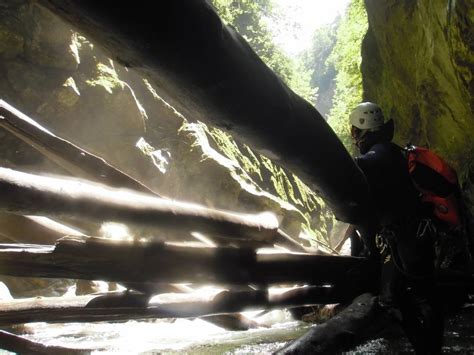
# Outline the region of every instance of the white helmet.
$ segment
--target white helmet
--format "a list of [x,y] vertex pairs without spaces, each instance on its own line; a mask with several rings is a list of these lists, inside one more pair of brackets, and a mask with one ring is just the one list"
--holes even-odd
[[381,108],[376,104],[369,102],[365,102],[356,106],[350,115],[350,123],[354,126],[362,130],[367,130],[376,131],[384,125],[384,117]]

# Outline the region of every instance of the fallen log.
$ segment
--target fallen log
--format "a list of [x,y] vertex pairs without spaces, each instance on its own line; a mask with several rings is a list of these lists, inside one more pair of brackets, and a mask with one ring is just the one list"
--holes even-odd
[[361,214],[361,207],[369,197],[365,179],[338,138],[316,109],[289,89],[260,59],[241,36],[230,27],[224,25],[206,0],[177,0],[160,2],[158,12],[153,2],[143,0],[134,2],[133,7],[127,3],[111,4],[90,0],[86,1],[42,0],[38,2],[71,23],[79,31],[107,51],[111,58],[146,77],[164,99],[185,115],[188,120],[200,120],[223,129],[262,154],[292,171],[315,191],[319,191],[339,219],[354,223]]
[[387,315],[385,311],[377,305],[376,298],[371,294],[366,293],[361,295],[353,300],[352,304],[332,318],[321,324],[316,325],[303,336],[278,351],[277,354],[330,354],[339,353],[352,348],[371,338],[375,337],[388,327],[396,325],[393,319]]
[[30,216],[25,216],[8,213],[0,213],[0,233],[11,240],[20,243],[45,244],[53,244],[60,238],[66,235],[81,236],[85,236],[79,231],[44,217]]
[[[160,196],[156,192],[121,171],[110,165],[104,160],[82,149],[68,141],[55,135],[27,116],[4,101],[0,100],[0,126],[26,143],[76,177],[91,179],[97,182],[101,182],[113,187],[126,188],[153,194]],[[68,229],[44,217],[31,217],[16,215],[8,213],[0,213],[1,232],[12,240],[22,243],[54,244],[56,240],[65,235],[78,235],[76,231]],[[240,315],[224,315],[213,317],[208,317],[207,321],[225,325],[227,330],[242,330],[252,323]],[[233,245],[237,247],[270,247],[274,244],[264,241],[256,241],[252,239],[234,239],[215,236],[207,236],[218,245]],[[279,231],[280,237],[284,242],[283,243],[288,248],[289,244],[285,242],[288,238]],[[48,220],[48,224],[42,223]],[[295,242],[291,243],[298,246]]]
[[55,135],[32,119],[4,101],[0,99],[0,126],[35,149],[40,153],[63,168],[75,177],[92,180],[112,187],[123,188],[127,188],[146,193],[157,194],[140,182],[109,164],[103,159],[90,153],[68,141]]
[[47,177],[23,173],[9,169],[0,168],[0,190],[2,198],[0,202],[0,210],[8,212],[31,215],[44,215],[56,217],[67,216],[81,217],[97,221],[116,221],[124,223],[153,226],[190,231],[196,230],[229,237],[237,237],[242,236],[253,237],[257,240],[265,240],[275,238],[278,227],[278,223],[274,217],[265,217],[261,215],[240,214],[211,209],[198,205],[169,200],[127,190],[107,188],[101,185],[88,183],[76,180]]
[[58,297],[38,298],[8,301],[0,301],[0,325],[9,325],[33,322],[48,322],[53,323],[76,322],[123,321],[133,319],[166,318],[186,318],[205,317],[212,320],[214,316],[226,315],[230,313],[252,310],[265,309],[269,310],[279,308],[326,303],[330,301],[347,301],[351,296],[335,288],[313,286],[296,288],[278,295],[269,295],[268,291],[223,291],[217,294],[212,300],[204,301],[199,300],[183,302],[163,303],[149,302],[151,296],[137,293],[111,293],[100,295],[94,295],[70,297]]
[[[0,99],[0,126],[34,148],[40,153],[63,168],[74,176],[93,180],[98,182],[102,182],[114,187],[127,188],[157,195],[155,192],[121,171],[110,165],[104,160],[55,135],[21,112]],[[77,231],[68,229],[43,217],[31,217],[16,215],[8,213],[0,213],[0,222],[2,234],[15,241],[26,243],[53,244],[56,240],[65,235],[78,235]],[[215,236],[207,236],[218,245],[233,245],[237,247],[272,247],[274,244],[264,241],[256,241],[250,238],[242,240]],[[224,325],[230,330],[242,330],[252,324],[242,316],[238,315],[221,315],[206,320]],[[279,231],[278,234],[284,245],[289,246],[287,237]],[[45,219],[52,223],[45,224]],[[300,246],[295,242],[290,244]]]
[[[154,195],[160,197],[159,194],[140,182],[109,164],[105,160],[90,153],[62,138],[55,135],[32,119],[4,101],[0,99],[0,126],[34,148],[40,153],[63,168],[75,177],[87,179],[104,184],[111,187],[125,188]],[[218,245],[225,245],[232,244],[242,248],[251,245],[257,247],[272,247],[273,243],[268,241],[249,239],[230,239],[209,234],[208,238]],[[300,244],[280,230],[275,234],[280,244],[291,250],[305,251]],[[2,217],[0,213],[0,219],[8,220],[12,219],[11,215]],[[30,226],[30,221],[23,221]]]
[[13,276],[84,279],[123,282],[189,283],[204,284],[260,285],[281,284],[346,285],[350,288],[364,288],[371,275],[370,264],[362,258],[286,253],[260,254],[251,249],[225,248],[202,248],[180,247],[158,242],[141,243],[132,241],[116,241],[107,239],[68,237],[59,240],[55,247],[43,246],[0,245],[0,273]]

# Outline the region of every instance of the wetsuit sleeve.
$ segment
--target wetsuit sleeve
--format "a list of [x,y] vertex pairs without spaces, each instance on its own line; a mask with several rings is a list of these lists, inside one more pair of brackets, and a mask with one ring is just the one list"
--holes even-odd
[[364,254],[375,259],[379,254],[376,245],[376,234],[379,228],[378,218],[378,214],[376,210],[376,203],[373,197],[383,186],[383,176],[379,176],[384,172],[383,160],[373,151],[370,152],[355,159],[356,164],[362,171],[367,180],[369,188],[369,193],[370,197],[364,209],[364,217],[356,227],[360,234],[365,247]]

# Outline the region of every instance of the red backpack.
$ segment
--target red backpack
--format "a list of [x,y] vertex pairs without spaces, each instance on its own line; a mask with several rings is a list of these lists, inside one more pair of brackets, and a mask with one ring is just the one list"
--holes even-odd
[[451,227],[458,227],[462,225],[462,221],[461,210],[462,204],[460,200],[460,188],[456,171],[441,158],[429,149],[418,147],[408,144],[404,149],[407,158],[409,173],[415,186],[422,193],[422,201],[432,204],[433,210],[433,215],[441,221],[447,224]]

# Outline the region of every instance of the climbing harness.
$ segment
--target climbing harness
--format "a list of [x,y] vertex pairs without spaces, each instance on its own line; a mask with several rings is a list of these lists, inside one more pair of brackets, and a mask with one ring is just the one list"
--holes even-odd
[[416,236],[417,239],[424,239],[437,235],[437,229],[432,219],[428,218],[426,218],[421,220],[418,226]]
[[[397,235],[392,225],[392,228],[385,228],[376,236],[377,244],[381,254],[389,248],[389,257],[385,257],[384,263],[392,261],[396,268],[407,278],[418,280],[424,280],[433,277],[432,273],[422,274],[413,274],[412,272],[408,272],[403,265],[396,247],[397,239]],[[428,218],[424,218],[418,224],[415,238],[420,241],[428,241],[428,237],[434,239],[437,234],[437,229],[432,219]]]

